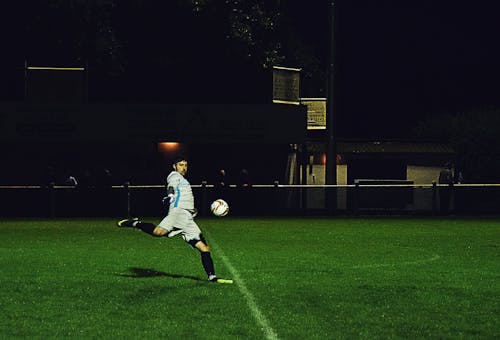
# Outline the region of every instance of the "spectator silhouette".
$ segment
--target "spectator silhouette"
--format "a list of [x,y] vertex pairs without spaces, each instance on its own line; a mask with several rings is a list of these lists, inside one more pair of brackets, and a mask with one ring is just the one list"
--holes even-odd
[[114,213],[114,205],[117,203],[113,200],[112,191],[112,175],[110,169],[104,168],[97,178],[97,192],[98,197],[96,201],[98,205],[96,210],[100,216],[105,216]]
[[68,171],[63,184],[67,186],[77,187],[78,186],[78,182],[76,178],[73,174],[72,171]]
[[217,173],[216,179],[215,182],[215,186],[218,188],[225,188],[227,185],[226,170],[224,169],[220,169]]
[[112,175],[110,170],[106,168],[105,168],[100,175],[98,184],[101,189],[110,189],[112,185]]
[[214,191],[212,199],[214,200],[220,198],[227,199],[227,188],[229,184],[227,182],[226,170],[225,169],[221,169],[217,172],[214,184]]
[[44,185],[51,186],[55,185],[56,181],[56,172],[55,168],[51,166],[47,166],[45,173],[45,177],[43,181],[44,183]]
[[84,169],[81,174],[79,183],[79,187],[83,189],[89,189],[92,185],[92,177],[90,172],[88,169]]
[[249,173],[247,169],[241,169],[239,176],[238,187],[240,188],[239,193],[240,198],[238,203],[242,205],[236,210],[243,215],[247,215],[251,214],[251,209],[253,201],[253,195],[251,190],[252,186]]
[[448,214],[450,210],[452,190],[453,179],[453,175],[452,166],[450,162],[446,162],[444,168],[440,171],[439,178],[439,184],[442,184],[446,186],[440,186],[439,190],[440,204],[440,210],[441,214]]
[[243,169],[240,171],[239,182],[239,186],[241,187],[248,188],[252,186],[249,173],[247,169]]

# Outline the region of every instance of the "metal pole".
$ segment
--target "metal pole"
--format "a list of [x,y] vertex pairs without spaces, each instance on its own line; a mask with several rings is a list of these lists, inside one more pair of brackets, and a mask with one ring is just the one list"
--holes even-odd
[[275,212],[276,216],[280,216],[280,212],[281,212],[280,206],[281,202],[280,203],[279,188],[279,182],[280,181],[276,180],[274,182],[274,190]]
[[131,217],[131,196],[130,185],[130,181],[129,183],[128,181],[124,183],[124,188],[126,192],[127,217],[129,220]]
[[432,184],[432,213],[433,215],[437,214],[437,185],[435,181],[433,181]]
[[[329,24],[329,40],[328,67],[327,72],[328,76],[327,81],[326,126],[327,136],[326,146],[327,144],[326,159],[325,180],[326,184],[334,185],[337,184],[337,173],[336,158],[337,154],[335,116],[338,112],[333,108],[338,106],[334,98],[335,82],[336,77],[335,62],[335,1],[329,0],[329,8],[328,12]],[[336,189],[331,189],[326,192],[326,200],[328,212],[331,214],[335,213],[337,206],[337,200]]]
[[28,98],[28,64],[27,59],[25,59],[24,68],[24,102],[27,102]]
[[54,189],[55,184],[54,182],[50,182],[47,187],[49,196],[49,216],[52,218],[54,218],[56,214],[56,206],[55,187]]
[[88,103],[89,97],[89,65],[88,58],[86,61],[84,73],[84,85],[83,83],[84,89],[84,103]]
[[[306,185],[308,184],[307,181],[308,154],[307,149],[307,145],[308,144],[304,143],[301,145],[300,160],[301,165],[302,163],[301,172],[301,178],[302,176],[301,184],[305,186]],[[305,187],[301,187],[301,204],[302,202],[301,210],[305,213],[307,210],[307,190]]]
[[360,192],[360,188],[359,183],[355,183],[354,201],[354,214],[357,215],[358,215],[359,210]]
[[207,193],[207,181],[205,180],[204,179],[201,183],[201,191],[202,191],[201,195],[202,199],[201,210],[201,215],[203,216],[207,216],[208,214],[208,207],[210,203],[208,200]]

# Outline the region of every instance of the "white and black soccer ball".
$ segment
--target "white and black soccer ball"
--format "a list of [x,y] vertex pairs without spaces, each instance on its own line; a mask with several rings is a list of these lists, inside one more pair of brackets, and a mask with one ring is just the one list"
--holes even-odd
[[222,199],[217,199],[211,203],[210,209],[213,215],[220,217],[226,216],[229,212],[229,206],[227,202]]

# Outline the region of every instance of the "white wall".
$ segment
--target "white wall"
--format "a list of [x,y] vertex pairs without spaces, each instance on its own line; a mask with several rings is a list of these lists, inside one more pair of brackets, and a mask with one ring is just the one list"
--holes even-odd
[[[439,166],[425,166],[407,165],[407,180],[411,180],[416,184],[430,184],[434,181],[437,182],[439,177],[439,173],[443,168]],[[320,188],[315,189],[308,189],[307,204],[308,208],[324,208],[325,201],[324,189]],[[309,166],[307,169],[307,184],[321,185],[325,184],[325,165],[313,165],[311,174],[309,174]],[[347,173],[348,169],[347,165],[337,165],[337,185],[347,185]],[[337,202],[339,209],[344,209],[346,206],[346,190],[341,188],[337,192]],[[425,189],[427,190],[415,190],[415,196],[430,195],[432,191]],[[414,202],[432,202],[428,199],[421,199],[417,196]],[[414,207],[417,209],[430,209],[433,207],[427,206],[420,207]]]
[[439,174],[443,167],[437,166],[425,166],[407,165],[407,180],[411,180],[416,184],[431,184],[433,181],[438,182]]
[[[430,184],[434,181],[438,181],[440,171],[442,170],[442,166],[427,166],[407,165],[407,180],[411,180],[416,184]],[[321,185],[325,184],[325,166],[316,164],[312,166],[312,173],[309,175],[309,165],[307,169],[307,184],[312,184]],[[337,165],[337,185],[347,185],[347,179],[348,165]]]
[[[309,165],[307,168],[307,184],[324,185],[325,183],[325,165],[316,164],[312,166],[312,172],[313,173],[309,174]],[[347,185],[347,165],[337,165],[337,185]],[[301,173],[302,175],[302,170]]]

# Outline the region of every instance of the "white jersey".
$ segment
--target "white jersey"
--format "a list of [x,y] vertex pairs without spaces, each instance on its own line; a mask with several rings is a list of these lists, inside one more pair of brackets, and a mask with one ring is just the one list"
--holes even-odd
[[194,246],[199,241],[204,241],[202,233],[197,224],[195,223],[194,218],[196,214],[196,210],[194,207],[194,198],[190,184],[181,174],[176,171],[172,171],[167,178],[167,188],[173,188],[174,192],[174,199],[170,206],[168,214],[158,225],[169,233],[168,238],[180,234],[184,240]]
[[194,197],[190,183],[179,173],[176,171],[172,171],[167,178],[167,187],[172,187],[174,190],[174,201],[170,205],[170,209],[176,208],[178,207],[190,211],[194,211]]

